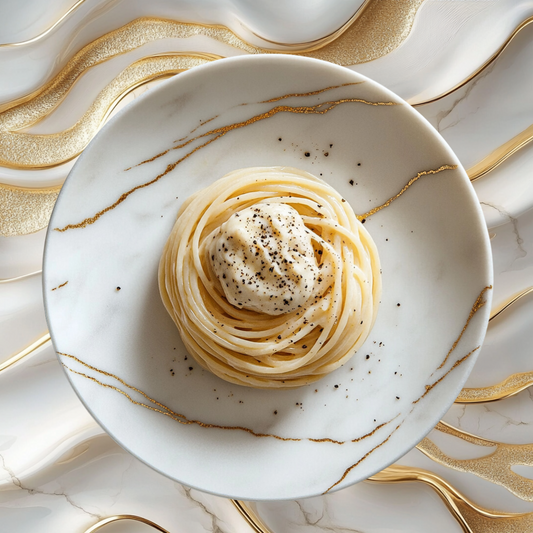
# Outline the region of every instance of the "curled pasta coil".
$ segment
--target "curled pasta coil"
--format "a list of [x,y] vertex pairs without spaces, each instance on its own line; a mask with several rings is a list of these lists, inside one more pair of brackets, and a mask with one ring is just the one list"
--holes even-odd
[[[159,268],[159,286],[163,303],[177,326],[186,348],[201,366],[229,382],[259,388],[292,388],[316,381],[345,363],[365,341],[375,321],[381,292],[380,262],[374,242],[347,202],[328,184],[304,171],[285,167],[260,167],[234,171],[189,198],[182,206],[163,252]],[[305,305],[276,316],[235,306],[228,302],[210,262],[209,245],[218,229],[234,214],[266,202],[270,204],[287,204],[298,212],[311,239],[317,265],[324,278],[317,293]]]

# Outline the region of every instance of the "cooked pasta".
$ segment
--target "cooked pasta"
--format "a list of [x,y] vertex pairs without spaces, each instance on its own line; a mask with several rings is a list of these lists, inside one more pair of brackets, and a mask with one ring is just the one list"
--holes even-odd
[[190,197],[181,208],[162,255],[159,268],[159,287],[164,305],[177,326],[186,348],[199,364],[229,382],[259,388],[292,388],[316,381],[346,362],[365,341],[375,321],[381,292],[380,262],[374,242],[347,202],[328,184],[304,171],[286,167],[245,168],[232,172]]

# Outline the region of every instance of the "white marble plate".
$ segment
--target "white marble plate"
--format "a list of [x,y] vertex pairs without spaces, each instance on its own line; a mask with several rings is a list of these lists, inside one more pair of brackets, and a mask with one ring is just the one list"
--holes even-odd
[[[113,438],[148,465],[181,483],[217,494],[245,499],[295,499],[345,487],[382,469],[414,446],[449,408],[473,366],[486,329],[490,306],[492,275],[488,237],[472,187],[454,154],[429,124],[398,97],[377,84],[349,70],[312,59],[271,55],[226,59],[188,71],[145,94],[110,121],[80,157],[61,192],[49,226],[44,261],[45,304],[53,342],[72,385],[88,409]],[[247,166],[296,166],[328,180],[361,215],[405,191],[387,206],[365,220],[377,244],[383,266],[383,295],[377,322],[367,341],[348,364],[313,385],[286,391],[263,391],[231,385],[200,369],[184,350],[177,331],[159,299],[156,266],[179,207],[189,195],[232,170]],[[170,148],[185,144],[146,164],[135,166]],[[487,303],[471,316],[478,296]],[[319,105],[318,113],[297,112]],[[237,128],[223,128],[238,123],[247,124]],[[171,165],[173,170],[158,178]]]

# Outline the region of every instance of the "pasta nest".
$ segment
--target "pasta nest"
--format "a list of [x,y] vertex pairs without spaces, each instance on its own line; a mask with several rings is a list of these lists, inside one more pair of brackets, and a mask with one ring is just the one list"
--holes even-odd
[[[380,261],[375,243],[348,203],[328,184],[306,172],[289,167],[260,167],[233,171],[190,197],[182,206],[163,252],[159,267],[159,287],[163,303],[176,325],[186,349],[200,365],[226,381],[256,388],[293,388],[314,382],[344,364],[365,341],[375,321],[381,292]],[[213,236],[233,214],[265,201],[290,205],[299,213],[311,237],[318,267],[324,275],[319,292],[303,306],[284,314],[274,316],[237,307],[228,302],[210,263],[208,249]]]

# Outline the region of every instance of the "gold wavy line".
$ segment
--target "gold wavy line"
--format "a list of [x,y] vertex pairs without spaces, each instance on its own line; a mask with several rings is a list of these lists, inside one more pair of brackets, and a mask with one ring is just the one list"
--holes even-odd
[[420,451],[436,462],[455,470],[473,474],[494,484],[500,485],[519,498],[525,501],[533,501],[533,481],[512,471],[512,467],[516,465],[533,466],[533,444],[508,444],[482,438],[460,430],[441,421],[435,429],[443,433],[453,436],[471,444],[484,447],[495,447],[495,450],[484,456],[472,459],[456,459],[447,455],[428,437],[424,438],[417,446]]
[[[147,17],[137,19],[116,30],[111,31],[82,48],[53,79],[35,92],[1,106],[0,128],[9,131],[16,131],[28,126],[48,115],[62,100],[79,77],[89,69],[120,54],[126,53],[152,41],[167,38],[186,38],[201,34],[253,54],[262,53],[279,53],[279,51],[257,47],[244,42],[228,29],[222,26],[208,26]],[[386,15],[387,23],[383,36],[389,37],[395,32],[390,30],[398,26],[403,18],[409,18],[408,11],[413,16],[423,0],[411,0],[401,3],[391,0],[384,0],[369,5],[367,9],[363,9],[367,26],[380,26],[380,18]],[[361,28],[353,27],[358,25],[352,23],[350,30],[342,33],[343,39],[349,33],[361,40]],[[346,47],[352,54],[354,51],[353,43]],[[397,21],[391,27],[391,19]],[[404,17],[397,17],[400,11]],[[415,3],[417,7],[413,10]]]
[[[467,170],[467,174],[472,182],[476,181],[489,173],[533,140],[533,124],[494,150],[480,161]],[[529,17],[515,28],[509,37],[491,57],[480,67],[458,84],[444,93],[429,100],[414,104],[413,107],[417,107],[430,104],[448,96],[474,79],[489,66],[500,57],[519,33],[533,22],[533,17]]]
[[[64,163],[79,155],[94,136],[110,113],[127,94],[142,84],[164,76],[172,75],[219,58],[210,54],[175,53],[177,54],[151,56],[134,62],[113,79],[98,95],[84,115],[72,126],[61,132],[50,134],[33,134],[15,131],[44,118],[39,114],[34,113],[35,100],[0,113],[0,165],[12,168],[47,168]],[[41,97],[46,101],[52,95],[52,88]],[[56,107],[61,101],[50,102]]]
[[273,434],[256,432],[249,428],[241,426],[224,426],[215,424],[205,423],[198,420],[189,419],[184,415],[176,412],[149,396],[144,392],[137,388],[127,383],[121,378],[113,374],[95,367],[70,354],[57,352],[60,355],[71,359],[85,367],[95,372],[106,376],[116,380],[125,387],[136,392],[158,407],[154,407],[135,400],[127,393],[121,389],[112,385],[104,383],[97,379],[84,373],[74,370],[63,363],[64,367],[71,372],[87,379],[105,388],[112,389],[126,397],[132,403],[168,417],[183,425],[197,425],[203,428],[210,429],[223,429],[221,430],[243,431],[259,438],[272,438],[283,441],[292,441],[296,442],[304,440],[319,443],[330,443],[340,445],[350,442],[354,443],[365,439],[375,434],[378,430],[392,422],[398,415],[392,419],[375,427],[373,430],[362,436],[349,441],[340,441],[329,438],[306,438],[284,437]]
[[51,334],[47,333],[33,343],[31,344],[21,351],[12,356],[4,362],[0,364],[0,372],[8,368],[13,365],[45,344],[50,341],[50,335]]
[[256,533],[272,533],[271,531],[263,522],[247,502],[239,500],[232,499],[230,500],[254,531]]
[[[465,496],[440,476],[432,472],[414,467],[398,465],[391,465],[380,472],[368,478],[368,482],[381,484],[388,483],[422,482],[432,488],[439,496],[465,533],[513,533],[530,531],[533,527],[533,513],[507,513],[481,507]],[[248,502],[237,500],[230,500],[233,504],[256,533],[272,533]]]
[[16,281],[17,281],[31,277],[35,275],[43,273],[42,272],[42,270],[38,270],[30,273],[15,277],[9,278],[0,279],[0,284],[10,283]]
[[493,170],[521,149],[530,143],[533,139],[533,124],[493,151],[478,163],[468,169],[467,174],[472,182],[476,181],[484,176]]
[[402,195],[417,181],[422,177],[427,175],[431,175],[439,173],[445,170],[453,170],[457,169],[458,165],[443,165],[437,169],[421,171],[415,177],[411,178],[407,184],[394,196],[390,198],[383,204],[370,210],[368,212],[361,215],[357,215],[357,218],[362,221],[386,207],[388,207],[391,203],[397,199]]
[[[475,388],[463,388],[459,395],[455,401],[457,403],[479,403],[496,401],[502,399],[515,395],[533,385],[533,371],[530,372],[518,373],[513,374],[502,381],[491,386]],[[529,287],[513,296],[505,302],[492,310],[489,321],[494,319],[522,298],[533,293],[533,287]]]
[[533,386],[533,371],[530,372],[518,373],[513,374],[502,381],[491,386],[475,388],[463,388],[454,403],[478,403],[491,402],[507,398],[515,395],[532,386]]
[[498,307],[493,309],[491,313],[490,320],[494,319],[505,311],[521,299],[530,294],[533,293],[533,286],[531,286],[518,293],[514,295]]
[[367,479],[371,482],[385,483],[420,482],[426,484],[436,491],[465,533],[511,533],[524,532],[533,530],[533,513],[506,513],[484,508],[474,503],[437,474],[417,468],[394,465]]
[[34,37],[27,40],[18,42],[10,43],[4,43],[0,44],[0,48],[7,47],[15,47],[27,45],[38,41],[42,39],[56,28],[64,20],[71,14],[80,6],[86,1],[84,0],[79,0],[75,4],[48,28],[41,33]]
[[65,281],[65,282],[56,287],[52,288],[51,291],[54,291],[59,289],[67,285],[68,283],[68,281]]
[[161,526],[150,520],[139,516],[133,515],[115,515],[99,520],[97,523],[86,529],[84,533],[93,533],[111,523],[119,521],[127,520],[136,521],[142,523],[151,527],[162,533],[171,533],[165,529]]
[[[168,164],[164,171],[151,180],[132,188],[124,193],[112,204],[99,211],[93,217],[88,217],[77,223],[69,224],[61,228],[54,228],[54,231],[62,232],[72,229],[83,228],[94,223],[104,215],[118,206],[136,191],[154,184],[195,153],[232,131],[242,128],[272,117],[279,113],[308,114],[324,115],[338,106],[347,103],[360,103],[373,106],[391,106],[402,105],[395,102],[373,102],[358,98],[345,98],[340,100],[323,102],[312,106],[277,106],[268,111],[252,117],[246,120],[214,129],[164,151],[149,159],[143,161],[135,166],[139,166],[151,162],[173,150],[182,148],[199,139],[212,136],[209,140],[191,150],[175,162]],[[435,171],[427,171],[430,173]]]
[[510,44],[520,31],[533,22],[533,17],[529,17],[529,18],[520,23],[513,31],[506,41],[504,42],[496,52],[479,67],[466,78],[445,92],[431,99],[418,103],[413,104],[413,107],[416,107],[430,104],[444,98],[462,87],[475,78],[496,60]]

